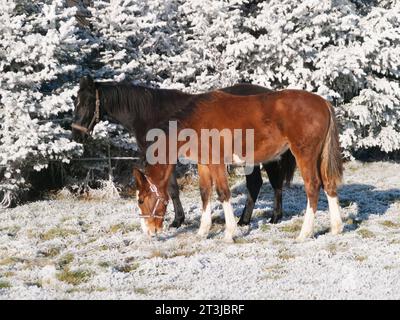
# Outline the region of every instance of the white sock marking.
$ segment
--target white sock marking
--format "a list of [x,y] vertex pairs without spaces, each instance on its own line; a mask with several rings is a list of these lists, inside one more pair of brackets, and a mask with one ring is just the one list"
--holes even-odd
[[222,204],[223,206],[225,218],[226,227],[225,232],[225,237],[224,239],[229,242],[233,242],[233,237],[236,231],[237,225],[232,206],[230,202],[225,200]]
[[341,233],[343,229],[342,218],[341,220],[340,209],[338,199],[338,197],[333,197],[329,196],[325,191],[326,196],[327,196],[329,208],[331,224],[331,233],[335,235]]
[[307,207],[302,227],[299,235],[297,238],[298,241],[304,241],[305,239],[313,236],[314,225],[315,213],[311,207],[310,204],[309,199],[307,199]]
[[200,229],[199,227],[198,235],[202,236],[203,237],[207,237],[208,234],[211,227],[211,221],[212,223],[211,216],[211,208],[210,203],[207,203],[205,210],[203,210],[201,218]]

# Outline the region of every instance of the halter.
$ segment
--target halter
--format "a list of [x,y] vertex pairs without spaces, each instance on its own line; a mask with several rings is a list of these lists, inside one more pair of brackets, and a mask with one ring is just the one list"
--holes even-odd
[[142,218],[146,218],[144,219],[153,218],[164,219],[164,216],[156,215],[155,211],[162,200],[164,205],[168,205],[168,200],[161,196],[156,185],[151,182],[149,178],[145,175],[144,175],[146,179],[150,186],[150,191],[156,195],[156,202],[150,214],[144,214],[146,215],[140,214],[141,219]]
[[88,127],[87,128],[78,124],[74,123],[71,126],[71,127],[80,131],[86,134],[90,135],[96,123],[97,124],[100,120],[100,103],[98,90],[96,88],[96,95],[95,112],[91,121]]

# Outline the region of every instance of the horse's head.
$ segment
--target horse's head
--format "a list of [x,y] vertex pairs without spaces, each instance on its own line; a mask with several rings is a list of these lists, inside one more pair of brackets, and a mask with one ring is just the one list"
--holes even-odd
[[92,130],[95,125],[99,120],[100,115],[98,89],[97,91],[95,83],[90,76],[83,76],[80,81],[80,86],[75,104],[74,115],[74,121],[72,125],[72,138],[76,141],[83,142],[86,137],[90,134]]
[[148,235],[153,236],[162,231],[164,218],[166,211],[169,197],[167,189],[167,183],[166,183],[155,178],[148,176],[139,169],[133,169],[133,174],[136,180],[138,205],[140,210],[141,224],[143,231]]

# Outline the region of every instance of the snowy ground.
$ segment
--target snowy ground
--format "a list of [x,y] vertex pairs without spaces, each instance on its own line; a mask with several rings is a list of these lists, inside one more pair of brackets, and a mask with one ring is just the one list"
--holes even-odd
[[[355,162],[346,164],[345,181],[339,192],[344,220],[346,224],[344,235],[330,236],[326,197],[321,194],[317,219],[315,238],[298,244],[293,240],[299,231],[306,202],[301,179],[296,175],[293,186],[284,192],[285,220],[277,225],[268,225],[267,220],[271,214],[272,194],[269,184],[264,185],[250,228],[240,228],[235,244],[222,243],[223,224],[215,221],[209,240],[200,240],[195,236],[199,223],[199,195],[197,186],[186,187],[182,198],[185,210],[188,214],[187,223],[180,230],[167,230],[159,240],[148,240],[141,233],[134,200],[93,201],[55,200],[34,202],[12,209],[3,210],[0,214],[0,298],[5,299],[238,299],[379,299],[383,298],[400,299],[400,164],[383,162],[364,164]],[[235,212],[239,216],[245,199],[243,179],[236,179],[233,188]],[[214,216],[220,216],[222,208],[215,202]],[[172,220],[172,211],[170,207],[168,221]]]

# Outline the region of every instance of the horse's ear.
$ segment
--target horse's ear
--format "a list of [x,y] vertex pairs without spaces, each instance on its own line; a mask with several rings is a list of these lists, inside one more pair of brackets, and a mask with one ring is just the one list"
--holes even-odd
[[94,82],[93,78],[89,75],[87,75],[82,77],[81,76],[80,83],[80,89],[90,88],[94,87]]
[[147,182],[147,180],[143,172],[139,169],[135,167],[133,170],[133,175],[135,179],[136,183],[137,189],[141,189]]

